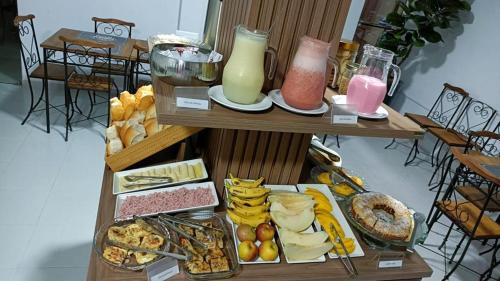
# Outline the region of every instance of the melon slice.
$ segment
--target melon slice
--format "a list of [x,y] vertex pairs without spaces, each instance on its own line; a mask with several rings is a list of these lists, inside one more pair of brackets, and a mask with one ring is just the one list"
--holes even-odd
[[300,213],[296,215],[288,215],[285,213],[278,211],[271,211],[270,213],[273,220],[277,225],[283,228],[286,228],[293,231],[298,232],[302,231],[306,229],[311,225],[314,220],[315,216],[313,209],[309,208],[304,210]]
[[286,201],[291,202],[304,201],[313,200],[313,196],[309,195],[307,195],[295,192],[282,192],[278,193],[272,192],[268,197],[268,198],[270,202],[281,201],[279,202]]
[[328,241],[314,246],[302,246],[294,244],[285,244],[284,251],[286,257],[290,260],[310,260],[315,259],[321,256],[330,251],[333,248],[334,244]]
[[283,244],[295,244],[299,246],[311,246],[320,245],[328,239],[328,235],[325,231],[321,231],[312,233],[297,233],[284,228],[279,230],[280,234],[280,238]]
[[271,206],[270,211],[277,212],[281,212],[287,215],[293,216],[296,215],[300,214],[303,210],[304,209],[298,209],[300,210],[294,209],[289,209],[285,207],[279,202],[273,202]]

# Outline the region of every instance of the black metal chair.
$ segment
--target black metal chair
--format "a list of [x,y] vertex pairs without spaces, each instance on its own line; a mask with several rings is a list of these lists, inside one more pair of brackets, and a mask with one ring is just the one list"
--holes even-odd
[[[133,47],[135,55],[135,59],[132,63],[132,67],[130,69],[129,85],[128,88],[131,92],[135,92],[140,86],[151,83],[151,71],[149,61],[149,52],[148,47],[138,43],[136,43]],[[143,80],[147,78],[149,80]]]
[[[124,37],[131,38],[132,32],[133,27],[135,27],[135,23],[113,18],[104,18],[92,17],[92,21],[94,22],[94,32],[100,34],[120,37]],[[113,59],[111,67],[111,74],[114,75],[123,77],[123,90],[127,90],[128,78],[127,76],[129,71],[129,62],[125,60],[117,60]],[[92,71],[96,73],[106,73],[106,67],[101,64],[101,63],[97,62],[93,64]],[[95,102],[95,96],[94,99]]]
[[[440,186],[426,221],[430,229],[444,214],[451,222],[439,250],[445,245],[453,228],[457,227],[464,233],[449,261],[450,265],[466,238],[468,238],[462,254],[452,268],[446,275],[443,280],[447,280],[460,264],[473,240],[494,240],[494,246],[489,251],[494,251],[490,265],[490,269],[481,274],[481,280],[491,275],[492,269],[499,263],[495,255],[498,250],[498,240],[500,236],[500,224],[489,216],[500,211],[500,191],[498,183],[498,178],[494,179],[481,173],[472,172],[467,163],[460,163],[456,170],[455,175],[440,200],[442,184]],[[454,147],[453,151],[455,155],[461,154],[479,158],[489,154],[500,139],[500,134],[488,131],[472,132],[463,151],[458,147]],[[490,158],[498,157],[498,149],[495,155]],[[450,161],[447,170],[452,166]]]
[[[469,96],[468,92],[460,88],[444,82],[442,90],[429,111],[426,115],[411,113],[405,113],[405,116],[413,121],[420,126],[424,131],[434,127],[439,128],[447,128],[460,110],[461,110],[464,103],[468,98]],[[416,138],[412,147],[409,152],[404,164],[406,166],[413,162],[420,152],[418,146],[419,142]],[[384,148],[387,149],[395,142],[395,138]],[[430,165],[434,165],[432,161]]]
[[[432,186],[434,178],[437,176],[440,169],[444,172],[445,164],[451,156],[449,152],[449,147],[466,147],[468,138],[473,131],[482,131],[486,129],[494,119],[496,116],[496,109],[481,101],[474,99],[469,99],[465,106],[463,111],[459,115],[456,120],[450,128],[429,128],[428,131],[437,138],[431,157],[436,158],[435,161],[437,164],[431,177],[428,184],[433,189],[437,187],[446,178],[447,174],[443,172],[437,182]],[[441,151],[445,144],[447,146],[447,150],[440,160]],[[439,148],[435,154],[434,152],[437,148],[439,144]]]
[[[44,91],[44,86],[36,102],[31,79],[33,78],[40,79],[44,82],[45,78],[45,71],[43,62],[41,61],[33,20],[35,16],[31,14],[23,16],[16,16],[14,20],[14,25],[19,29],[19,39],[21,55],[25,71],[30,92],[30,107],[28,112],[21,124],[24,125],[32,113],[37,111],[46,110],[44,109],[35,110],[43,99]],[[47,63],[47,80],[64,81],[64,73],[65,69],[63,65],[52,63]],[[63,105],[54,106],[49,104],[48,108],[55,109],[63,113],[65,113],[58,108]],[[46,113],[47,123],[47,132],[49,132],[49,113],[48,109]],[[70,74],[74,71],[74,67],[70,66],[67,70]]]
[[[109,127],[109,112],[110,110],[109,101],[111,97],[111,90],[113,86],[113,81],[111,78],[111,50],[115,45],[108,43],[102,43],[90,40],[77,39],[64,37],[60,36],[60,40],[64,42],[64,49],[65,87],[66,125],[65,140],[68,141],[68,130],[72,130],[71,121],[75,112],[74,108],[78,109],[79,113],[88,119],[91,119],[106,127]],[[90,91],[95,92],[103,92],[107,93],[104,103],[107,109],[107,114],[96,116],[91,116],[94,104]],[[82,90],[86,90],[88,94],[90,102],[90,109],[88,115],[84,115],[77,105],[79,92]],[[102,77],[91,71],[94,62],[102,63],[103,67],[107,67],[107,73]],[[72,73],[68,70],[70,65],[76,65],[78,70]],[[76,90],[75,101],[74,107],[71,93],[72,88]],[[106,124],[100,122],[96,118],[106,116]],[[84,121],[85,120],[79,120],[72,123]]]

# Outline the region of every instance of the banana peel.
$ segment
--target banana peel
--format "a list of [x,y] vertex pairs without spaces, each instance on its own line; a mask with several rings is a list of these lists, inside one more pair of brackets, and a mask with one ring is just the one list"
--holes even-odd
[[230,203],[228,207],[234,211],[236,213],[241,216],[254,216],[268,211],[270,206],[269,202],[262,205],[254,206],[249,207],[249,206],[240,205],[234,201]]
[[229,174],[230,178],[233,185],[242,187],[251,188],[255,188],[261,186],[261,185],[264,180],[263,176],[256,180],[243,180],[239,178],[234,177],[230,172]]
[[232,210],[231,209],[227,209],[227,213],[230,218],[234,223],[239,225],[242,224],[247,224],[253,227],[257,227],[260,224],[269,222],[271,218],[269,212],[265,212],[258,215],[252,216],[243,216],[238,214]]
[[231,196],[229,198],[230,202],[234,202],[242,206],[248,206],[252,207],[262,205],[264,204],[267,198],[267,194],[263,196],[254,198],[246,198],[248,199],[237,197],[239,196],[233,196],[231,193]]

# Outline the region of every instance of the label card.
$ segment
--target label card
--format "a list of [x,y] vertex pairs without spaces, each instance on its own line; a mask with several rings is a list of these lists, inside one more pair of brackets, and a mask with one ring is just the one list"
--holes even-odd
[[357,124],[358,117],[357,112],[357,111],[354,106],[346,104],[337,104],[333,103],[332,105],[331,114],[331,123],[334,124]]
[[174,88],[174,92],[176,104],[176,107],[181,108],[185,108],[203,110],[210,110],[210,98],[208,95],[208,87],[198,87],[192,86],[194,87],[184,86],[178,86]]
[[179,107],[197,109],[209,110],[209,102],[206,100],[194,99],[181,97],[177,97],[176,100],[176,106]]
[[381,252],[376,256],[378,256],[377,263],[377,267],[378,269],[391,268],[402,268],[405,257],[405,253],[401,252]]
[[378,267],[379,268],[398,268],[402,267],[403,263],[403,260],[379,260]]
[[179,267],[177,262],[178,261],[172,258],[166,257],[146,267],[147,276],[149,281],[164,281],[175,275],[179,273]]

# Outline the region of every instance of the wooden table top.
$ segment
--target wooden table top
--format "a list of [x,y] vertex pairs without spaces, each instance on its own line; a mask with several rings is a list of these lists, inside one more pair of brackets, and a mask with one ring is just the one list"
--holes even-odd
[[487,180],[493,182],[498,185],[500,184],[500,178],[495,175],[488,170],[482,165],[500,166],[500,157],[496,157],[488,156],[478,153],[464,153],[462,148],[456,147],[452,147],[451,151],[454,157],[474,172],[479,175],[483,177]]
[[[58,38],[61,36],[72,38],[76,38],[83,31],[65,28],[62,28],[48,38],[40,44],[41,47],[47,49],[59,51],[63,51],[63,46],[64,48],[63,42]],[[122,47],[119,49],[119,53],[114,53],[112,52],[111,56],[113,59],[128,60],[135,60],[135,56],[136,56],[135,52],[132,52],[133,46],[136,42],[142,42],[145,40],[139,40],[128,38],[123,38],[126,40]]]
[[[212,102],[212,109],[208,111],[177,109],[167,96],[169,86],[161,81],[154,81],[153,85],[157,94],[156,103],[158,123],[211,128],[240,129],[249,130],[281,132],[300,133],[318,133],[391,138],[404,138],[411,139],[423,136],[424,131],[414,122],[387,106],[383,105],[389,113],[389,118],[382,120],[374,120],[358,119],[357,125],[332,125],[329,118],[321,116],[308,116],[291,113],[275,105],[268,111],[252,113],[236,111]],[[327,87],[325,97],[330,96],[335,93]]]
[[[302,280],[354,280],[349,277],[340,261],[327,259],[327,263],[287,264],[285,258],[281,256],[281,264],[254,265],[242,266],[239,274],[231,279],[238,280],[256,281],[281,280],[285,281]],[[400,269],[391,269],[377,270],[375,267],[375,259],[378,251],[370,249],[360,240],[366,255],[365,257],[361,257],[353,258],[353,261],[359,272],[359,276],[355,280],[419,280],[422,278],[431,276],[432,271],[422,258],[416,253],[411,254],[407,252],[404,267]],[[133,272],[116,269],[102,262],[93,250],[90,257],[87,281],[132,281],[147,280],[145,272]],[[112,193],[112,182],[113,172],[106,166],[104,173],[103,181],[96,223],[96,230],[100,225],[113,219],[114,208],[116,197]],[[168,280],[186,280],[182,273]]]

